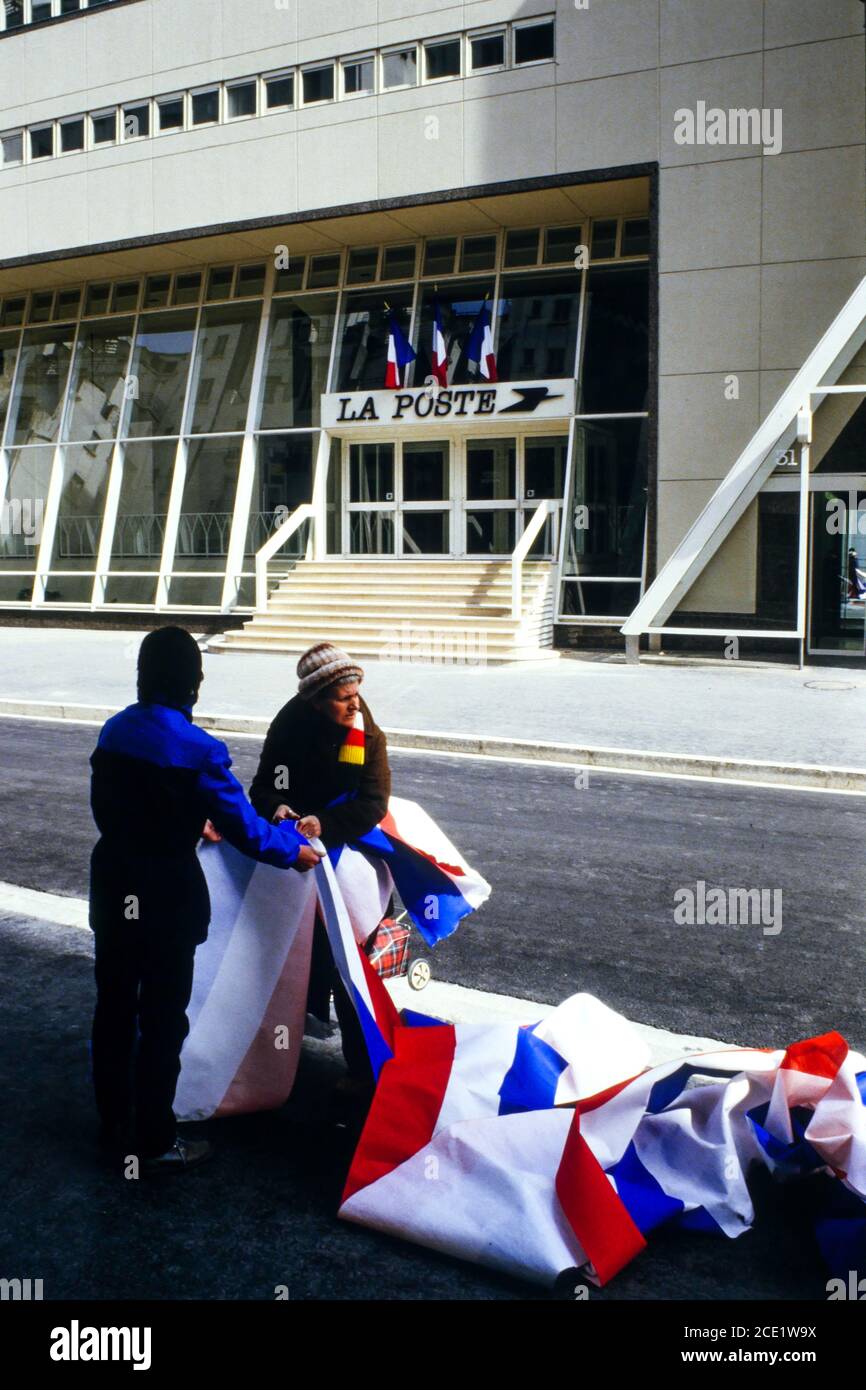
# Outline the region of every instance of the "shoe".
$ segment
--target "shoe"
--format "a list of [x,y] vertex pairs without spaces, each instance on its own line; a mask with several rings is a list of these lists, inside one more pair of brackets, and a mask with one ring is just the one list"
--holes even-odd
[[142,1169],[145,1174],[155,1175],[184,1172],[210,1159],[214,1153],[214,1146],[207,1140],[185,1139],[178,1137],[171,1149],[161,1155],[143,1160]]

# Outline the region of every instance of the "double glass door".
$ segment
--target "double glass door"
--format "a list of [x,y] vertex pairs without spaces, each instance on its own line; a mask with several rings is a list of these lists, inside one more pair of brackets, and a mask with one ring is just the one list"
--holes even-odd
[[537,558],[555,558],[565,478],[568,435],[558,435],[431,438],[366,441],[343,440],[342,459],[342,554],[351,555],[505,558],[510,555],[540,501],[551,498],[560,504],[546,522],[530,553]]
[[812,584],[809,641],[809,652],[815,654],[866,655],[866,484],[861,480],[860,488],[830,488],[812,493]]

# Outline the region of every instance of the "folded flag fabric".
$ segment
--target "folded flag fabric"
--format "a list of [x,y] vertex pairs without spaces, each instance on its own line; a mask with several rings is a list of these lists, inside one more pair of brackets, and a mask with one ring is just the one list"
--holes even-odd
[[477,371],[483,377],[492,382],[497,382],[498,376],[488,300],[484,299],[474,324],[466,346],[466,356],[468,361],[477,364]]
[[[518,1276],[550,1284],[567,1269],[603,1285],[643,1249],[650,1234],[667,1222],[736,1237],[755,1219],[746,1179],[757,1165],[787,1176],[822,1172],[838,1179],[838,1198],[817,1231],[828,1261],[850,1258],[855,1245],[865,1255],[866,1179],[866,1060],[833,1033],[780,1050],[726,1049],[658,1066],[623,1081],[621,1069],[638,1058],[629,1055],[628,1024],[587,996],[575,996],[540,1029],[525,1030],[505,1072],[509,1047],[450,1025],[399,1028],[392,1037],[393,1058],[383,1069],[370,1114],[351,1167],[340,1216]],[[561,1105],[577,1092],[576,1105]]]
[[431,373],[440,387],[447,387],[448,383],[447,374],[447,362],[446,347],[442,324],[440,300],[435,296],[433,303],[433,324],[431,358]]
[[404,380],[405,369],[415,360],[417,355],[405,336],[393,309],[389,313],[389,332],[384,387],[398,390]]

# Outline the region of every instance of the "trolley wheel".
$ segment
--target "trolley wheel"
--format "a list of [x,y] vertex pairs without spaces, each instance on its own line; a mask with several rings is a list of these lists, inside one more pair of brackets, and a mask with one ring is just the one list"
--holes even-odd
[[423,990],[430,981],[432,974],[430,963],[424,958],[417,958],[411,962],[407,974],[407,980],[410,987],[416,991]]

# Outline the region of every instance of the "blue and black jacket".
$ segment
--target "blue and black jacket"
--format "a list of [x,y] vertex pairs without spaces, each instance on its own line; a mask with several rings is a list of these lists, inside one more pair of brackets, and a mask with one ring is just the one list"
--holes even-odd
[[232,760],[225,745],[192,722],[191,711],[157,703],[135,703],[109,719],[103,727],[92,758],[91,805],[100,836],[91,859],[90,923],[95,931],[125,925],[130,919],[129,899],[135,898],[134,918],[150,930],[173,932],[197,943],[206,939],[211,910],[207,889],[196,851],[205,821],[209,818],[227,841],[248,856],[282,868],[292,867],[305,840],[289,821],[274,825],[257,815],[230,769]]

